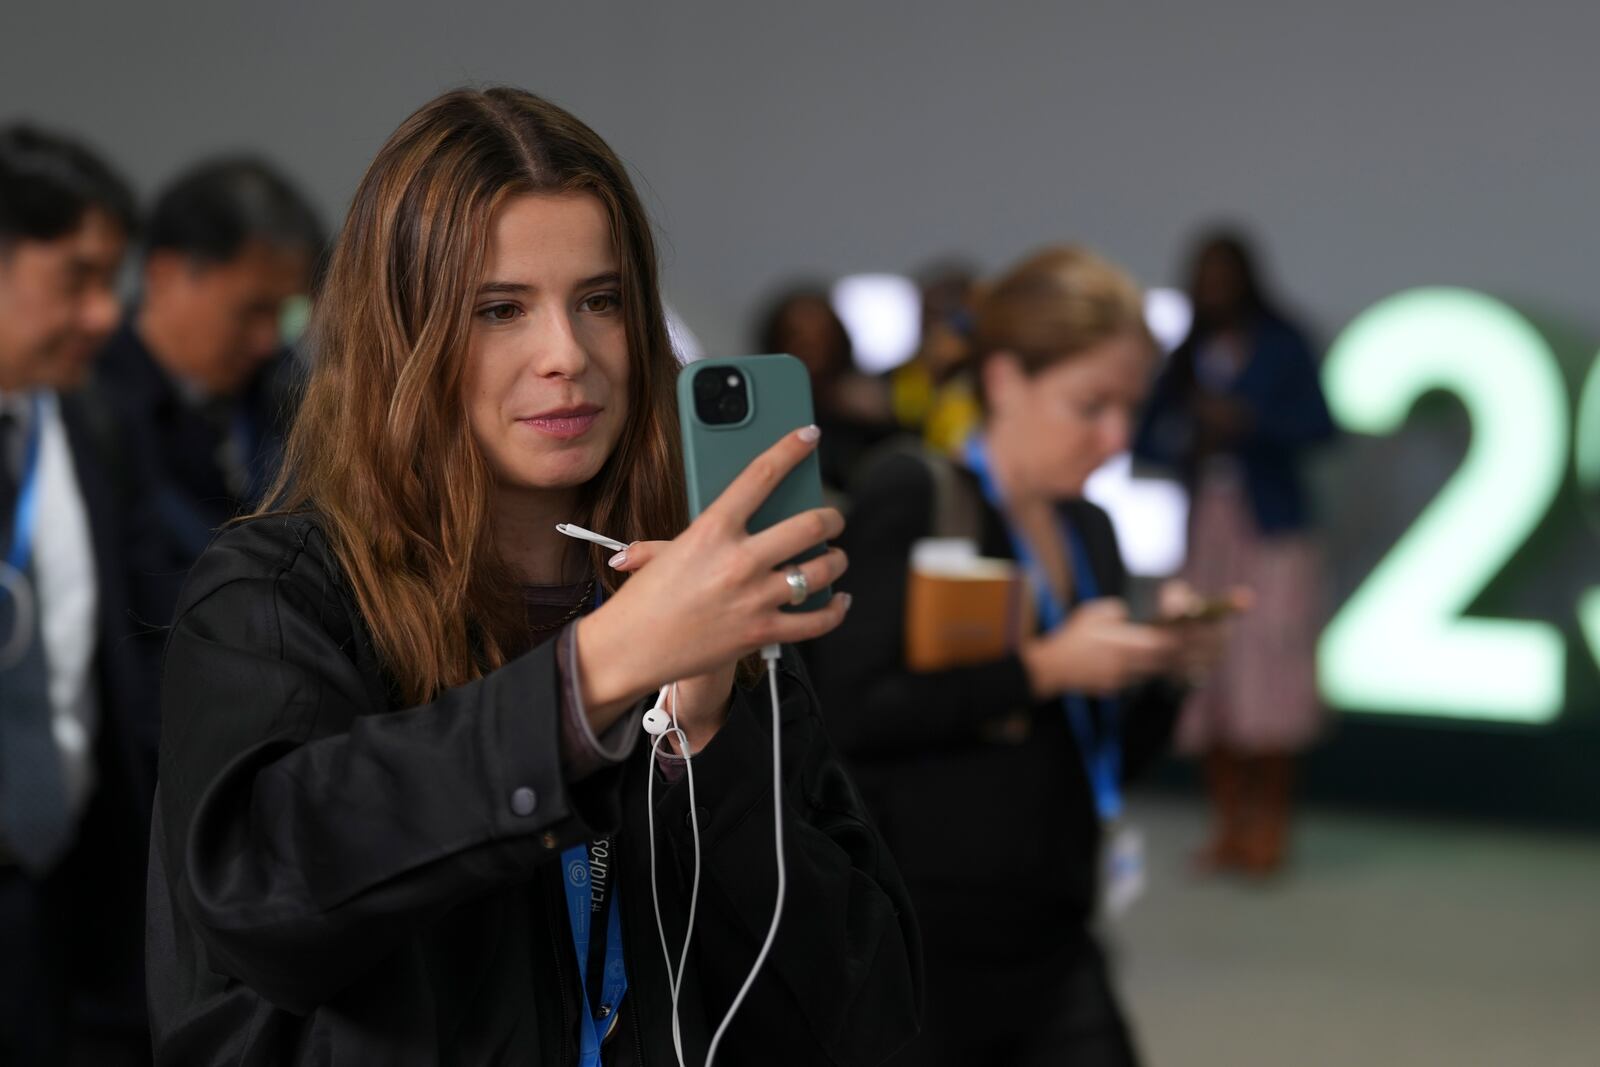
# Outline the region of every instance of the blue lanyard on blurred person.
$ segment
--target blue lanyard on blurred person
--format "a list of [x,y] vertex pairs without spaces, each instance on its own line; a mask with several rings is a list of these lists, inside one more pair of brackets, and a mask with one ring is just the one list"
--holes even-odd
[[[1120,817],[1123,807],[1121,789],[1121,755],[1118,702],[1111,697],[1101,700],[1103,729],[1097,733],[1087,697],[1080,693],[1067,693],[1061,698],[1065,712],[1077,742],[1100,820],[1109,823]],[[1017,558],[1038,598],[1041,624],[1047,632],[1059,626],[1070,615],[1070,607],[1061,603],[1034,552],[1012,524],[993,474],[982,435],[973,435],[965,446],[965,461],[979,478],[985,499],[1003,516]],[[1061,541],[1070,547],[1075,586],[1080,602],[1097,599],[1100,595],[1086,547],[1077,531],[1056,512]]]
[[25,571],[31,560],[35,528],[37,523],[39,488],[39,459],[44,411],[43,395],[37,391],[31,396],[28,427],[22,468],[6,562],[14,570],[20,574]]
[[[35,634],[37,604],[26,573],[31,561],[39,508],[40,482],[39,472],[44,404],[43,394],[36,391],[31,399],[22,471],[5,558],[0,565],[0,591],[9,602],[9,627],[0,631],[0,670],[8,669],[22,660]],[[8,463],[10,457],[0,457]]]

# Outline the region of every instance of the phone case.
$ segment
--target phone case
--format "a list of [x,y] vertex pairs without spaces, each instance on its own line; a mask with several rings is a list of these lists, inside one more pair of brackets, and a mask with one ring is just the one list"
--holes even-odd
[[[699,516],[750,463],[785,434],[815,422],[808,372],[800,361],[789,355],[778,354],[702,360],[685,366],[678,377],[677,394],[691,518]],[[792,516],[824,505],[818,456],[814,451],[780,483],[748,523],[749,532],[758,532]],[[726,425],[708,425],[699,418],[695,408],[692,383],[698,373],[735,366],[746,376],[750,409],[742,422]],[[831,587],[814,591],[802,605],[784,610],[812,611],[825,605],[831,597]],[[825,553],[826,544],[820,544],[788,562],[800,562]]]

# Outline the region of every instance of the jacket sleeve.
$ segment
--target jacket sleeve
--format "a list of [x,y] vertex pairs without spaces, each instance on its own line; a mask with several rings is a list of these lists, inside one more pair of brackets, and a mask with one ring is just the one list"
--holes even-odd
[[985,723],[1033,705],[1030,684],[1020,659],[1014,654],[988,663],[932,672],[912,672],[905,663],[905,615],[911,551],[915,541],[930,534],[934,487],[924,465],[913,457],[896,456],[880,463],[863,477],[841,545],[850,558],[850,570],[839,585],[855,598],[844,624],[814,644],[811,654],[831,734],[847,757],[857,758],[956,746],[977,739]]
[[[809,682],[792,650],[787,650],[781,676],[786,904],[771,955],[719,1049],[718,1062],[793,1065],[881,1063],[915,1034],[923,1001],[921,950],[910,901],[896,866],[824,732]],[[777,887],[773,848],[770,702],[764,677],[758,689],[736,690],[727,723],[694,762],[703,864],[701,896],[692,949],[708,1031],[720,1022],[766,937]],[[669,828],[680,889],[688,884],[693,847],[687,783],[679,781],[663,794],[658,781],[656,826]],[[686,897],[666,909],[679,915],[686,910]]]
[[1317,362],[1307,341],[1298,331],[1281,326],[1273,336],[1270,351],[1263,351],[1257,358],[1270,356],[1273,373],[1262,395],[1251,397],[1251,422],[1243,446],[1277,449],[1289,446],[1305,446],[1329,439],[1335,435],[1335,427],[1320,385]]
[[547,644],[477,681],[447,690],[429,704],[391,712],[372,668],[352,661],[350,618],[323,561],[305,551],[306,532],[266,538],[258,522],[226,533],[198,565],[169,642],[165,665],[160,799],[165,839],[157,843],[178,908],[207,948],[208,964],[290,1011],[309,1012],[375,965],[419,925],[491,887],[526,878],[537,866],[618,819],[620,769],[601,771],[570,790],[559,765],[560,686],[553,645]]

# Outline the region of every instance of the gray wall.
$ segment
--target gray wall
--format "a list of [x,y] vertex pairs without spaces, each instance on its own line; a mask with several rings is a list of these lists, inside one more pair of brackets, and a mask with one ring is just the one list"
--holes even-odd
[[1501,3],[1292,3],[1248,0],[1166,5],[1077,3],[990,5],[852,3],[550,4],[445,3],[193,5],[9,3],[0,12],[0,117],[28,116],[89,134],[148,190],[198,154],[243,147],[261,149],[303,179],[332,219],[338,219],[364,165],[394,125],[437,90],[464,83],[516,82],[563,102],[596,127],[638,171],[664,238],[669,296],[714,353],[743,349],[753,304],[788,276],[906,268],[955,250],[992,267],[1043,241],[1072,237],[1095,243],[1152,284],[1173,279],[1180,242],[1196,223],[1222,214],[1258,224],[1284,288],[1326,335],[1375,298],[1417,283],[1461,283],[1532,298],[1600,335],[1595,198],[1600,189],[1593,61],[1600,7],[1576,3],[1541,13]]
[[[1173,281],[1179,247],[1195,225],[1221,215],[1253,222],[1266,238],[1281,287],[1326,338],[1373,300],[1416,284],[1462,284],[1521,299],[1571,323],[1587,353],[1600,343],[1599,154],[1593,53],[1600,36],[1600,4],[1539,12],[1502,3],[1225,0],[1153,10],[1127,2],[976,6],[711,0],[700,4],[449,4],[200,6],[181,14],[139,3],[82,7],[0,0],[0,119],[19,114],[79,129],[101,143],[147,191],[199,154],[249,147],[281,160],[338,219],[366,163],[400,119],[439,90],[465,83],[520,83],[566,104],[596,127],[636,169],[664,237],[668,295],[714,354],[746,349],[754,304],[787,277],[908,268],[956,250],[994,268],[1041,242],[1072,237],[1095,244],[1153,284]],[[1600,729],[1600,680],[1570,608],[1576,591],[1600,583],[1594,533],[1564,493],[1560,510],[1481,599],[1476,611],[1552,620],[1569,634],[1570,712],[1555,731],[1458,730],[1351,716],[1306,768],[1311,796],[1598,824],[1591,759]],[[1453,400],[1391,439],[1349,439],[1320,473],[1334,605],[1387,550],[1452,470],[1468,428]]]

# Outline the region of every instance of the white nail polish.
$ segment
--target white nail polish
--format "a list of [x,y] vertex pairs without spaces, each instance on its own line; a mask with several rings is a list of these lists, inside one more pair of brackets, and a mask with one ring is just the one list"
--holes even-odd
[[820,429],[817,425],[813,424],[798,430],[798,437],[803,441],[809,443],[813,443],[820,439],[821,433]]
[[629,553],[625,549],[618,552],[608,560],[608,565],[614,569],[618,568],[625,564]]

